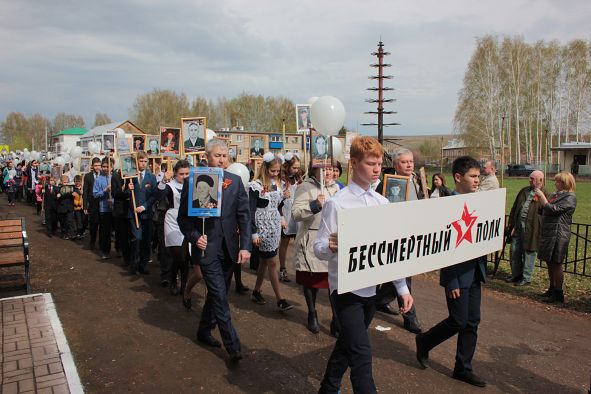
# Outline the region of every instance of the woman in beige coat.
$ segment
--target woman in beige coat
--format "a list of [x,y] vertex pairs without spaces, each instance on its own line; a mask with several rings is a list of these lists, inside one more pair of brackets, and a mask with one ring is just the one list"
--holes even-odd
[[[303,183],[297,188],[292,209],[292,219],[299,223],[295,244],[295,254],[296,282],[303,286],[304,294],[308,310],[308,321],[307,326],[308,330],[315,334],[319,332],[317,314],[315,306],[318,289],[328,289],[328,270],[327,263],[316,258],[314,253],[313,246],[320,223],[321,217],[320,213],[325,202],[339,191],[339,186],[335,183],[333,168],[316,169],[312,169],[312,175],[305,179]],[[337,328],[334,318],[331,324],[331,334],[336,335]],[[320,178],[320,171],[324,171],[324,187],[321,191]]]

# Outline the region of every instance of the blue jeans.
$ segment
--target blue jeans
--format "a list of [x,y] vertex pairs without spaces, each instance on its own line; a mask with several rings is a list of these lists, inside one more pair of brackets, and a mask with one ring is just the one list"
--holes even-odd
[[[229,283],[229,278],[231,281],[233,263],[228,253],[224,241],[216,258],[205,264],[201,263],[199,264],[208,291],[206,301],[203,308],[197,334],[200,336],[210,335],[211,331],[217,324],[225,348],[228,353],[234,353],[240,351],[240,342],[232,323],[231,318],[227,294]],[[194,254],[202,252],[196,248],[192,248]]]
[[329,359],[319,393],[339,393],[342,378],[349,366],[351,368],[350,377],[354,393],[377,393],[372,373],[372,360],[371,347],[367,329],[372,320],[376,310],[374,297],[364,298],[351,293],[339,294],[335,291],[330,296],[336,311],[336,316],[339,320],[341,329],[333,351]]
[[510,251],[510,260],[512,275],[513,279],[518,280],[524,279],[527,282],[531,282],[537,256],[537,251],[528,251],[523,248],[524,238],[524,231],[520,228],[516,228],[511,244]]

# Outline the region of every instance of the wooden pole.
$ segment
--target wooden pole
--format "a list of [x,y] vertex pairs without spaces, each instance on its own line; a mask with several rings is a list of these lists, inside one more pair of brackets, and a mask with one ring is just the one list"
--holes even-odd
[[171,170],[171,161],[170,157],[167,157],[167,172],[170,172]]
[[429,197],[427,181],[425,169],[426,168],[422,167],[419,170],[419,172],[421,184],[422,190],[423,188],[424,199],[429,199]]
[[[134,189],[132,189],[131,192],[131,196],[133,204],[133,209],[136,227],[138,230],[139,228],[139,222],[137,212],[136,210],[137,206],[135,199]],[[130,178],[130,182],[132,185],[132,181]]]
[[285,131],[286,133],[285,126],[285,119],[282,119],[282,154],[285,155],[285,148],[286,140]]

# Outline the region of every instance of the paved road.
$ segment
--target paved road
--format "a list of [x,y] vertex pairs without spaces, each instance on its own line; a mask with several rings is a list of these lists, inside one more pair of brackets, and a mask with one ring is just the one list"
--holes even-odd
[[[306,309],[301,291],[294,283],[287,286],[286,296],[297,308],[285,314],[278,312],[272,302],[264,306],[255,305],[246,297],[231,293],[232,315],[242,342],[245,358],[238,368],[227,367],[225,351],[205,349],[193,342],[200,308],[185,312],[179,299],[158,286],[157,268],[153,264],[147,277],[128,276],[118,265],[120,260],[98,261],[97,256],[75,243],[45,236],[30,208],[16,207],[27,216],[32,255],[32,282],[34,291],[52,293],[82,381],[87,392],[151,392],[308,393],[316,391],[334,341],[328,334],[330,311],[325,293],[319,299],[319,314],[323,328],[320,334],[314,335],[305,330]],[[591,372],[591,317],[484,290],[481,325],[474,369],[490,382],[486,389],[477,389],[450,378],[455,350],[455,338],[431,352],[432,370],[418,370],[414,352],[414,336],[401,328],[401,318],[377,315],[370,328],[374,357],[374,373],[378,390],[383,393],[402,392],[416,393],[495,392],[524,393],[581,393],[587,391]],[[447,315],[442,290],[433,278],[422,276],[412,283],[420,319],[429,328]],[[202,304],[204,288],[201,283],[195,290],[194,303]],[[252,288],[255,277],[247,268],[244,275],[246,284]],[[269,302],[272,298],[270,284],[266,283],[263,289]],[[342,392],[351,392],[347,375]],[[393,328],[381,333],[374,328],[379,325]]]

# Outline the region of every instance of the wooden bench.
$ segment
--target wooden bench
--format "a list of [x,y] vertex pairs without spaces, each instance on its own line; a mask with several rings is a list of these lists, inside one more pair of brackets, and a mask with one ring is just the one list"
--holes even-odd
[[19,266],[24,266],[24,284],[27,294],[31,293],[30,278],[30,261],[29,246],[24,217],[17,219],[12,219],[0,220],[0,268]]

